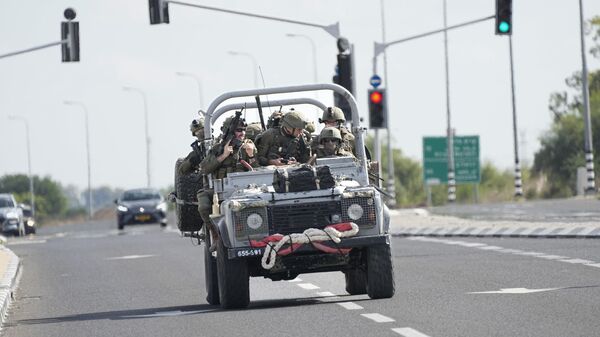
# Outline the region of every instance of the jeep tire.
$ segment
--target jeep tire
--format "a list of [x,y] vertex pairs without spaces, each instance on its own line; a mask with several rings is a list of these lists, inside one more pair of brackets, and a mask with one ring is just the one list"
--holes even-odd
[[358,295],[367,293],[367,277],[366,273],[363,268],[359,267],[357,268],[344,271],[345,278],[346,290],[350,295]]
[[206,233],[206,238],[204,244],[204,260],[205,282],[207,295],[206,300],[209,304],[214,305],[220,305],[219,294],[218,280],[217,269],[217,263],[216,259],[209,250],[210,244],[211,244],[210,235],[207,231],[202,231]]
[[367,293],[370,298],[374,299],[385,298],[389,298],[393,296],[395,291],[394,274],[391,253],[391,248],[389,244],[372,246],[367,248]]
[[[179,168],[185,159],[180,158],[176,160],[175,171],[175,185],[177,199],[187,203],[197,202],[197,194],[200,189],[202,189],[202,176],[198,171],[183,175],[179,175]],[[200,231],[203,225],[203,221],[198,211],[197,205],[176,203],[175,208],[176,221],[178,228],[182,231],[189,231],[193,232]]]
[[229,259],[227,255],[227,250],[222,240],[219,240],[217,247],[217,262],[218,280],[219,296],[221,305],[223,309],[244,308],[248,306],[250,301],[249,290],[249,277],[247,261],[243,259]]

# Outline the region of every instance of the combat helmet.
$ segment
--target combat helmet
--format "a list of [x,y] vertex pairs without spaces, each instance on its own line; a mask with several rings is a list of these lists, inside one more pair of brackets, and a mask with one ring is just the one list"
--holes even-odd
[[294,110],[283,115],[281,119],[281,125],[289,128],[296,129],[304,129],[306,126],[307,122],[304,116],[301,112]]
[[[221,127],[221,132],[224,133],[232,122],[235,117],[236,116],[231,116],[226,118]],[[246,128],[247,126],[247,124],[244,118],[240,118],[237,126],[236,127]]]
[[196,136],[196,132],[197,132],[204,129],[204,119],[203,117],[199,117],[199,118],[192,120],[191,124],[190,125],[190,130],[192,134],[192,136]]
[[342,137],[340,132],[338,128],[332,127],[326,127],[322,129],[322,130],[319,137],[319,141],[321,144],[323,140],[328,139],[336,139],[340,141],[341,142],[342,141]]
[[253,122],[248,125],[246,129],[246,138],[252,140],[254,140],[258,134],[260,134],[262,131],[261,123],[259,122]]
[[333,106],[334,107],[329,107],[325,110],[323,111],[322,118],[318,119],[320,123],[324,123],[326,121],[335,121],[345,123],[346,120],[343,112],[340,108]]

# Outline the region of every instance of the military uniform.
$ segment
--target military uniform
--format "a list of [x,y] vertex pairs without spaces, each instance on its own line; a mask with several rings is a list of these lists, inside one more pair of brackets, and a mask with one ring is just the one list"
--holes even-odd
[[190,130],[193,136],[197,138],[190,146],[194,149],[186,157],[183,161],[179,167],[178,171],[179,175],[185,175],[199,169],[199,164],[204,158],[206,154],[203,143],[204,131],[204,118],[200,117],[202,118],[194,119],[190,125]]
[[[302,114],[297,111],[291,111],[284,115],[281,120],[281,126],[278,128],[271,128],[259,135],[258,152],[258,160],[260,164],[264,166],[269,165],[269,160],[278,159],[284,159],[295,158],[298,163],[305,163],[310,159],[311,153],[310,144],[304,131],[307,123]],[[296,136],[287,133],[284,128],[291,130],[301,130],[300,135]]]
[[[331,122],[333,121],[337,123],[337,127],[341,134],[342,142],[342,148],[346,151],[356,154],[355,151],[355,138],[353,134],[348,130],[344,124],[346,122],[345,117],[343,112],[340,108],[336,107],[328,107],[323,113],[322,118],[319,119],[319,122],[324,123],[327,121]],[[313,147],[318,147],[318,141],[313,143]]]
[[330,157],[339,156],[348,156],[355,157],[352,153],[344,149],[341,134],[337,128],[333,127],[325,127],[321,132],[319,136],[319,145],[316,147],[315,152],[318,158]]

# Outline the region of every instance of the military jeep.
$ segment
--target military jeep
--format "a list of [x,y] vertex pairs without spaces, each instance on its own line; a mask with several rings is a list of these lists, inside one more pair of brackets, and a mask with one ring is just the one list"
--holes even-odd
[[[218,210],[213,206],[212,222],[218,227],[220,239],[215,252],[209,252],[210,238],[204,225],[202,229],[206,241],[204,254],[207,300],[211,304],[220,304],[224,308],[246,308],[250,303],[249,277],[264,277],[273,280],[291,280],[303,273],[326,272],[341,272],[345,273],[346,291],[350,294],[367,294],[372,299],[393,297],[395,289],[393,267],[391,255],[389,228],[389,215],[378,186],[371,183],[369,177],[369,165],[364,144],[365,129],[360,127],[358,110],[353,96],[342,87],[334,84],[309,85],[231,92],[219,96],[210,106],[205,114],[205,123],[214,127],[206,127],[204,144],[207,149],[213,145],[212,129],[220,129],[213,125],[219,116],[240,108],[253,109],[258,107],[258,101],[223,105],[226,100],[256,96],[306,92],[318,90],[330,90],[338,93],[347,100],[352,111],[352,131],[356,138],[356,157],[319,158],[313,164],[316,168],[327,166],[335,180],[333,187],[294,192],[277,193],[273,187],[275,166],[260,167],[248,172],[229,173],[224,179],[208,178],[219,200]],[[327,109],[322,103],[310,98],[264,100],[263,108],[307,104]]]

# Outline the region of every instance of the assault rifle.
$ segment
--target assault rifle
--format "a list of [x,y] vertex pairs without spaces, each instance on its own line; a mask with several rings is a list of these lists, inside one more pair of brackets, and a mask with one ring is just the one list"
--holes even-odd
[[238,127],[241,116],[243,109],[236,111],[235,116],[227,127],[223,132],[222,139],[217,149],[216,156],[223,154],[225,145],[229,142],[234,148],[234,150],[238,148],[241,144],[241,142],[235,138],[235,131]]

